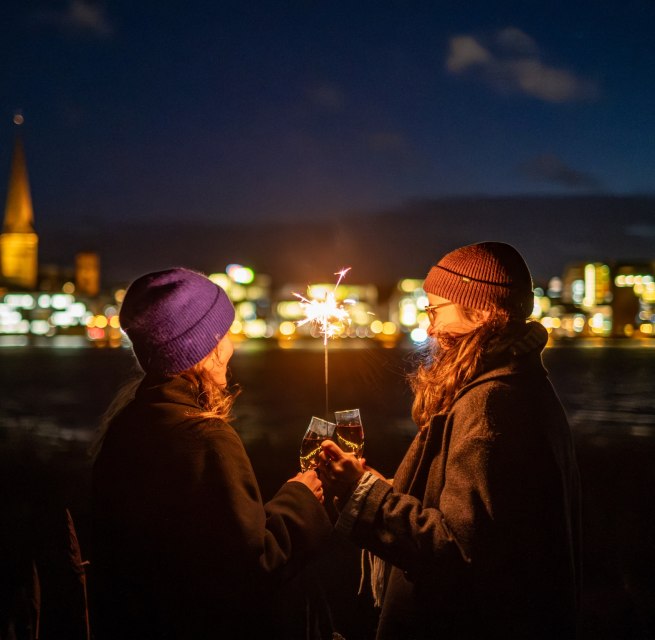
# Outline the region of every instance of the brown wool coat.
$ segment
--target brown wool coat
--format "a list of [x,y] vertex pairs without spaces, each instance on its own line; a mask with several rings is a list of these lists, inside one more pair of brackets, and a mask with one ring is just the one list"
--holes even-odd
[[228,631],[238,637],[279,637],[274,622],[274,597],[281,584],[298,572],[324,545],[333,528],[325,510],[305,484],[288,482],[264,505],[249,458],[235,429],[218,420],[189,416],[199,410],[186,381],[179,377],[157,380],[145,378],[133,401],[112,421],[93,470],[94,541],[91,582],[94,587],[93,619],[97,639],[155,638],[180,640],[228,637]]
[[378,632],[378,639],[444,638],[574,638],[580,586],[580,485],[571,432],[562,407],[550,383],[537,350],[522,356],[510,358],[468,384],[459,394],[449,414],[435,417],[430,427],[417,435],[395,475],[393,488],[378,480],[367,495],[351,535],[354,541],[394,566],[388,579]]

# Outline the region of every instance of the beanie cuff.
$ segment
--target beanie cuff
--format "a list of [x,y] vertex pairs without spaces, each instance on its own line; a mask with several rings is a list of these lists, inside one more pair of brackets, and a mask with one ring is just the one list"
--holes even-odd
[[486,310],[503,303],[511,297],[512,291],[508,285],[488,282],[454,273],[436,264],[429,272],[423,287],[425,292],[434,294],[456,303],[473,309]]

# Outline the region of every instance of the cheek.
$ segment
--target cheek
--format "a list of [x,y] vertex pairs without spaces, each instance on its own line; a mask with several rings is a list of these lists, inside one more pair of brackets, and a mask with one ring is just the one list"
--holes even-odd
[[462,318],[454,310],[449,308],[439,315],[435,324],[436,331],[455,331],[462,326]]
[[461,315],[454,314],[448,318],[444,318],[442,322],[438,322],[436,328],[438,332],[446,332],[457,335],[465,334],[470,332],[477,328],[478,325]]

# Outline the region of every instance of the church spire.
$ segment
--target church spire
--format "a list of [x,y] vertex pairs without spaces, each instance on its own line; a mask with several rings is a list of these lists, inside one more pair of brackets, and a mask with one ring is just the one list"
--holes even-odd
[[[17,132],[14,148],[6,203],[4,223],[0,237],[0,279],[15,288],[26,289],[33,289],[37,286],[38,274],[38,237],[33,228],[33,211],[24,150],[20,135]],[[22,115],[16,114],[13,122],[19,127],[23,121]]]
[[[3,233],[33,233],[33,209],[24,150],[21,135],[17,133],[13,152],[10,177],[7,196],[3,229]],[[14,123],[20,126],[24,120],[18,113],[14,118]]]

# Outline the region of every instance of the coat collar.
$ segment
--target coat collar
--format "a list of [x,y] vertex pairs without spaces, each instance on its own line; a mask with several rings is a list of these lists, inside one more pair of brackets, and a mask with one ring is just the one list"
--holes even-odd
[[496,350],[490,359],[486,368],[481,374],[460,389],[455,398],[454,402],[472,388],[486,382],[521,375],[528,375],[546,377],[547,372],[543,365],[541,354],[548,340],[548,334],[545,328],[538,322],[527,323],[525,333],[517,340],[507,343],[502,350]]
[[191,384],[187,379],[182,376],[156,376],[148,374],[144,378],[138,388],[135,397],[150,404],[173,404],[189,406],[198,409],[199,405]]

